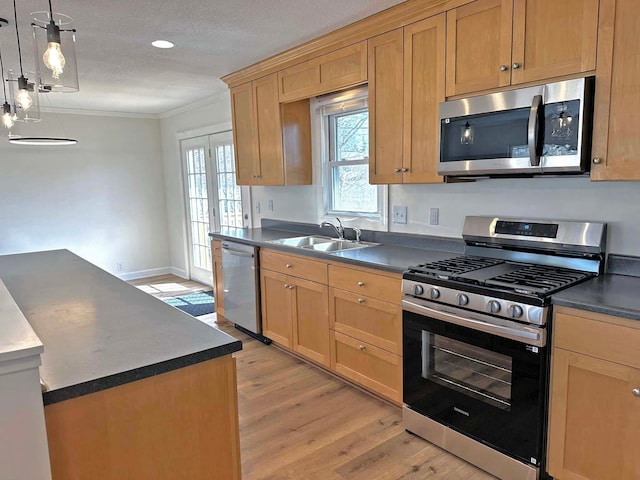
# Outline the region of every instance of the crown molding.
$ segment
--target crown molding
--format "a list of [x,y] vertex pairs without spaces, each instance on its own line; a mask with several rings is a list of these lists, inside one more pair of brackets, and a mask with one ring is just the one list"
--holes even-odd
[[92,116],[115,117],[145,119],[153,119],[157,120],[160,118],[158,114],[150,114],[126,112],[108,111],[84,109],[49,107],[41,106],[40,108],[41,112],[48,113],[62,114],[79,115]]
[[186,105],[173,109],[158,115],[158,119],[166,119],[170,117],[191,111],[213,104],[217,103],[223,100],[229,100],[229,93],[226,89],[219,92],[212,95],[212,96],[202,100]]

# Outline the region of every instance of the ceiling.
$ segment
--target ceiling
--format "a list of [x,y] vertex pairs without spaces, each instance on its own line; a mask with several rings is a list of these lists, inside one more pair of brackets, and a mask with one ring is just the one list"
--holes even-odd
[[[110,0],[52,0],[54,11],[68,15],[73,18],[77,34],[76,50],[79,74],[80,91],[72,94],[56,93],[41,101],[44,107],[51,105],[57,108],[154,115],[159,115],[187,105],[205,101],[226,90],[226,85],[218,78],[265,58],[397,4],[402,0]],[[47,0],[17,0],[18,16],[25,71],[33,69],[34,61],[30,22],[30,12],[47,10]],[[0,39],[5,68],[17,69],[17,51],[13,17],[13,0],[0,0],[0,16],[10,20],[9,26],[0,28]],[[158,39],[168,40],[176,44],[174,49],[163,50],[152,47],[151,42]]]

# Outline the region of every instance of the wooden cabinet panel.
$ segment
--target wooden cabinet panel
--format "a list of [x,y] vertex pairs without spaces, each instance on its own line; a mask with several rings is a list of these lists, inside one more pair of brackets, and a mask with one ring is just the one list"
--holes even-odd
[[370,270],[364,270],[336,265],[329,265],[329,286],[378,299],[398,305],[400,305],[401,299],[401,275],[389,275],[391,276],[382,275]]
[[640,111],[640,95],[638,95],[638,78],[640,78],[640,48],[638,48],[638,33],[640,29],[640,10],[636,0],[601,0],[599,33],[598,38],[598,61],[595,103],[593,148],[593,157],[599,159],[599,163],[592,165],[591,176],[592,180],[640,180],[640,137],[637,133],[638,115]]
[[445,101],[445,54],[446,32],[446,17],[444,13],[423,21],[405,27],[404,32],[404,167],[408,170],[402,174],[403,183],[427,183],[442,182],[443,178],[437,174],[439,147],[439,103]]
[[278,72],[279,102],[289,102],[339,90],[347,87],[365,83],[367,79],[367,43],[364,41],[335,51],[282,70]]
[[300,277],[312,281],[327,284],[327,264],[321,261],[314,260],[300,256],[288,254],[266,249],[260,249],[260,262],[261,268],[271,270],[296,277]]
[[447,11],[447,83],[446,87],[447,97],[505,86],[511,84],[511,61],[513,0],[478,0],[470,4]]
[[271,339],[276,343],[291,349],[292,347],[293,328],[292,307],[292,289],[286,275],[261,268],[261,288],[262,310],[263,335]]
[[368,343],[398,355],[402,355],[402,315],[400,305],[386,302],[337,289],[331,288],[329,296],[330,304],[330,327],[336,331],[364,341]]
[[259,169],[258,162],[257,141],[258,137],[257,130],[256,116],[254,112],[254,101],[252,84],[248,83],[231,89],[230,93],[231,97],[234,148],[236,171],[236,181],[238,185],[251,185],[255,184],[255,177],[256,173]]
[[293,350],[306,357],[329,368],[330,366],[329,315],[328,308],[328,286],[301,279],[291,279],[294,286],[293,311],[294,325],[293,342]]
[[224,315],[224,288],[222,266],[222,242],[219,240],[211,240],[213,280],[213,289],[216,313],[222,316]]
[[640,458],[637,454],[637,447],[640,443],[640,399],[632,394],[633,388],[640,388],[640,370],[615,363],[560,349],[554,347],[553,358],[548,457],[548,472],[558,480],[608,480],[612,479],[629,480],[640,478]]
[[514,0],[514,12],[512,65],[519,64],[519,68],[512,70],[512,84],[536,81],[570,74],[594,70],[596,66],[596,55],[598,20],[598,8],[599,0],[564,0],[560,2],[553,0]]
[[257,183],[261,185],[283,185],[285,180],[284,175],[284,170],[282,140],[282,124],[278,96],[277,75],[273,74],[252,82],[255,105],[255,113],[257,126],[258,140],[257,144],[258,156]]
[[398,403],[402,401],[402,364],[401,357],[338,332],[331,331],[331,339],[332,357],[331,366],[338,373]]
[[398,29],[373,38],[368,41],[368,59],[369,81],[368,99],[369,103],[369,184],[381,184],[402,183],[403,151],[403,29]]

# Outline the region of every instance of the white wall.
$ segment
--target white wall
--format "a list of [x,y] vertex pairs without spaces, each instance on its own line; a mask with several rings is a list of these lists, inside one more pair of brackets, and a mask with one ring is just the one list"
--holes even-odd
[[167,217],[169,228],[168,238],[171,264],[174,272],[182,276],[187,276],[188,262],[187,254],[186,211],[184,202],[181,163],[180,139],[209,134],[231,129],[231,112],[229,93],[225,92],[203,106],[168,116],[160,120],[162,141],[161,145],[164,164]]
[[[20,133],[38,135],[70,135],[79,141],[78,145],[61,147],[39,147],[10,145],[6,138],[0,138],[0,254],[65,248],[109,271],[118,274],[168,268],[170,264],[167,237],[167,217],[164,189],[159,120],[150,119],[61,114],[55,116],[43,114],[43,123],[30,125]],[[123,272],[116,272],[116,263],[122,263]]]

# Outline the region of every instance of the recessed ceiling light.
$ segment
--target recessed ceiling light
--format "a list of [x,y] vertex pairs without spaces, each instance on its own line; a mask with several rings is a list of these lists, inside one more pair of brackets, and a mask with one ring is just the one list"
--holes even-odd
[[163,49],[167,49],[172,48],[175,46],[172,42],[164,40],[157,40],[152,42],[152,46]]

